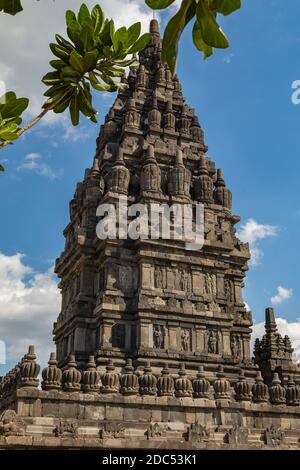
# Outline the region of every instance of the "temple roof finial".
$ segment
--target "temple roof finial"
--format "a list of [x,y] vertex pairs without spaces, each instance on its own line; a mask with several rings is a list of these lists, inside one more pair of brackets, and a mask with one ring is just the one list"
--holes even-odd
[[156,35],[160,36],[160,32],[158,20],[154,17],[150,22],[150,33],[154,34],[152,35]]

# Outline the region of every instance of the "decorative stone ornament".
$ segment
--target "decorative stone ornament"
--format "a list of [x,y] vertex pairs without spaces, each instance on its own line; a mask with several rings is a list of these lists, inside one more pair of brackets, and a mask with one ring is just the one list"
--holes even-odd
[[205,377],[204,367],[200,364],[198,371],[197,378],[193,380],[194,399],[195,398],[209,398],[210,394],[210,383]]
[[160,128],[161,126],[161,114],[158,108],[158,103],[157,98],[158,97],[154,96],[152,104],[152,108],[150,112],[148,114],[148,123],[150,127]]
[[215,393],[215,398],[218,399],[224,399],[228,400],[231,398],[230,387],[230,383],[226,378],[224,372],[223,366],[219,366],[219,368],[217,374],[217,379],[214,381],[213,385]]
[[239,401],[251,401],[251,395],[252,397],[251,390],[251,385],[247,380],[246,378],[243,370],[241,370],[240,373],[238,380],[235,385],[234,388],[236,396],[236,400]]
[[260,371],[258,371],[257,374],[255,381],[255,385],[254,383],[252,387],[252,391],[253,401],[256,403],[263,403],[268,401],[269,397],[269,395],[268,386],[265,384]]
[[34,388],[38,387],[39,383],[38,377],[40,370],[40,366],[36,362],[35,348],[32,344],[28,349],[28,353],[25,355],[25,359],[22,362],[20,366],[20,387],[30,387]]
[[119,390],[120,381],[119,378],[119,374],[116,372],[115,367],[112,360],[110,358],[108,364],[106,367],[106,372],[102,375],[101,380],[102,381],[101,392],[104,394],[113,393],[117,393]]
[[125,127],[129,129],[135,130],[139,129],[141,117],[138,111],[137,111],[135,99],[131,98],[128,103],[128,105],[125,120]]
[[232,195],[231,191],[226,188],[224,177],[222,169],[218,169],[217,174],[217,178],[214,195],[215,198],[215,202],[230,210],[231,210],[232,206]]
[[61,390],[62,373],[61,369],[58,368],[58,363],[56,359],[56,352],[55,354],[54,352],[50,354],[50,358],[48,363],[48,367],[43,370],[42,372],[42,376],[43,380],[41,385],[43,390],[49,391],[50,390]]
[[296,385],[291,375],[288,377],[288,381],[286,391],[286,401],[287,405],[292,406],[298,406],[300,403],[300,390],[298,385]]
[[123,153],[123,149],[119,147],[119,151],[114,165],[111,170],[110,179],[110,191],[114,193],[127,195],[130,179],[130,173],[128,169],[125,165]]
[[142,168],[141,179],[141,190],[147,192],[160,192],[161,180],[161,174],[160,169],[155,157],[154,145],[149,145],[146,155],[144,163]]
[[184,363],[180,363],[180,368],[178,372],[179,377],[175,379],[175,393],[176,397],[192,397],[193,391],[192,383],[190,379],[187,376]]
[[278,373],[274,373],[271,387],[269,387],[270,402],[273,404],[284,404],[286,401],[286,391],[284,387],[281,384]]
[[127,359],[125,367],[125,373],[121,375],[120,379],[120,383],[121,387],[120,392],[125,395],[134,395],[138,394],[139,388],[139,384],[137,375],[134,372],[134,368],[132,364],[132,359]]
[[213,183],[212,179],[209,174],[207,167],[207,158],[201,155],[199,161],[199,175],[195,181],[194,188],[195,200],[202,202],[207,202],[209,203],[213,201]]
[[157,383],[158,395],[161,396],[173,396],[175,391],[174,384],[174,380],[170,373],[170,371],[167,364],[166,364],[164,368],[162,370],[162,374],[158,379]]
[[100,387],[100,374],[98,370],[97,369],[94,356],[90,356],[88,360],[87,367],[87,369],[83,372],[82,377],[82,390],[87,393],[99,393]]
[[163,126],[165,130],[173,132],[175,131],[176,123],[176,119],[173,110],[172,101],[167,101],[166,108],[163,118]]
[[185,168],[183,161],[183,154],[182,150],[178,147],[176,154],[176,159],[174,168],[171,169],[168,174],[168,191],[171,196],[182,197],[189,197],[190,193],[191,175],[190,171]]
[[199,123],[198,117],[194,116],[190,127],[191,136],[194,142],[196,142],[201,145],[204,146],[204,133]]
[[142,374],[139,378],[140,395],[156,395],[157,391],[157,379],[152,373],[152,369],[150,363],[150,361],[146,361],[148,362],[144,368],[144,374]]
[[81,382],[81,374],[79,370],[77,368],[77,364],[75,360],[75,356],[72,352],[69,356],[67,367],[63,372],[62,377],[62,382],[63,390],[66,392],[76,392],[80,391],[81,387],[80,380]]

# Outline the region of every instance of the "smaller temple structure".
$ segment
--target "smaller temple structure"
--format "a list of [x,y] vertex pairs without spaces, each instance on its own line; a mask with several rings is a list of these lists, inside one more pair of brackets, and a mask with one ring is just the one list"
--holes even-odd
[[37,363],[33,345],[14,369],[0,380],[0,449],[23,448],[40,449],[75,448],[96,449],[107,448],[139,449],[261,449],[300,449],[300,369],[292,360],[292,349],[288,337],[282,338],[277,331],[273,309],[266,309],[266,334],[261,341],[256,340],[255,347],[256,377],[250,379],[241,368],[237,381],[228,380],[227,367],[219,366],[215,374],[201,364],[196,374],[190,375],[182,362],[177,371],[171,370],[166,364],[162,370],[153,369],[149,360],[144,366],[134,367],[131,359],[127,359],[123,368],[115,368],[112,358],[108,360],[106,367],[97,367],[93,356],[89,357],[85,369],[79,370],[73,354],[69,355],[67,366],[63,370],[59,368],[55,353],[51,354],[48,365],[42,372],[41,385],[39,379],[40,367]]

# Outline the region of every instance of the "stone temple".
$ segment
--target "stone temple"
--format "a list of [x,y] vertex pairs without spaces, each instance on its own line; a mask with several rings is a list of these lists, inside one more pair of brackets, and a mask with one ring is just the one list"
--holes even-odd
[[[180,82],[161,61],[161,40],[157,20],[151,20],[152,41],[140,54],[139,67],[132,67],[126,80],[128,88],[119,93],[100,131],[92,168],[86,170],[83,182],[79,183],[70,204],[70,222],[64,231],[65,247],[56,263],[62,297],[62,307],[53,331],[57,352],[52,354],[40,382],[34,347],[30,346],[28,353],[0,382],[0,448],[85,448],[246,449],[297,449],[300,445],[300,369],[292,359],[293,349],[289,338],[278,333],[273,309],[266,309],[266,332],[262,340],[256,340],[253,359],[250,347],[252,316],[245,306],[242,290],[250,256],[248,245],[237,239],[235,226],[241,218],[232,214],[232,194],[226,185],[223,173],[207,155],[203,131],[193,110],[185,101]],[[97,209],[100,204],[112,204],[117,207],[120,196],[128,197],[128,203],[181,205],[202,203],[204,207],[204,247],[200,250],[187,250],[185,241],[172,239],[99,239],[96,233]]]

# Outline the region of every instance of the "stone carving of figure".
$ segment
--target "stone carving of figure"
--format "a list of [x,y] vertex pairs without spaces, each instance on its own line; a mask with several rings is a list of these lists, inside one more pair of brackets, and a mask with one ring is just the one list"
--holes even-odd
[[232,335],[231,338],[231,347],[232,355],[234,359],[240,359],[241,357],[241,347],[239,335]]
[[234,303],[234,294],[232,281],[231,281],[227,279],[225,281],[225,292],[226,300],[231,303]]
[[216,295],[217,291],[216,280],[216,276],[213,274],[206,273],[205,278],[205,293],[208,294],[212,295]]
[[181,273],[181,290],[185,292],[190,292],[191,290],[191,279],[190,274],[184,271],[184,272]]
[[154,326],[153,335],[153,339],[154,347],[157,349],[162,349],[164,348],[165,338],[165,330],[164,326],[160,325],[156,325]]
[[159,267],[155,269],[155,287],[158,288],[163,288],[164,280],[163,271],[161,267]]
[[183,330],[181,333],[181,342],[183,351],[189,351],[190,349],[190,331],[188,330]]
[[216,332],[212,330],[213,331],[210,331],[208,339],[208,353],[213,354],[218,354],[218,336]]

